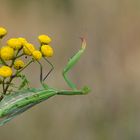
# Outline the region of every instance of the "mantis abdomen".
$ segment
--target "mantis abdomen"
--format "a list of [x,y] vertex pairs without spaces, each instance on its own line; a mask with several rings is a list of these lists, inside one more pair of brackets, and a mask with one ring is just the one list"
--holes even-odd
[[35,105],[36,104],[37,104],[42,101],[48,99],[48,98],[53,96],[56,95],[56,92],[52,90],[41,90],[37,92],[32,92],[30,91],[29,93],[29,91],[25,93],[21,94],[22,93],[16,93],[12,96],[8,97],[8,96],[4,98],[0,104],[0,117],[11,116],[12,114],[12,116],[20,113]]

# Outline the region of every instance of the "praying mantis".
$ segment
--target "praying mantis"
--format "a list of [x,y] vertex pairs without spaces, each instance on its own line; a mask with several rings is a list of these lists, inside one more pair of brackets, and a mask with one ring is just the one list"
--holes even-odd
[[37,104],[48,99],[49,98],[56,95],[82,95],[86,94],[90,92],[90,89],[87,87],[86,86],[81,89],[77,89],[76,85],[67,77],[67,74],[77,62],[78,61],[85,50],[86,46],[86,42],[85,39],[82,39],[82,46],[80,50],[71,58],[69,60],[62,73],[63,77],[67,84],[71,89],[70,90],[66,90],[56,89],[51,87],[44,83],[44,81],[49,74],[53,69],[53,65],[48,61],[47,61],[51,66],[52,67],[48,74],[43,78],[42,75],[42,66],[40,62],[37,63],[39,63],[41,72],[40,77],[40,82],[42,86],[42,88],[38,89],[33,88],[29,88],[17,91],[13,94],[8,95],[4,97],[0,103],[0,117],[1,121],[0,122],[0,126],[1,126],[8,122],[15,117],[20,114]]

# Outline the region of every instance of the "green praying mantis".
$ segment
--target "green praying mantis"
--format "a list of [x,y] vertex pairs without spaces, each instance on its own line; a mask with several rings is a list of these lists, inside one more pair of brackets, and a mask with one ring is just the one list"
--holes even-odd
[[29,88],[16,91],[14,94],[7,95],[1,100],[0,105],[0,119],[1,117],[0,126],[1,126],[8,122],[15,117],[20,114],[37,104],[48,99],[49,98],[56,95],[82,95],[86,94],[91,90],[87,87],[86,86],[81,89],[77,89],[75,84],[70,80],[68,79],[67,74],[68,72],[77,62],[78,61],[85,50],[86,46],[86,42],[84,38],[82,41],[82,46],[80,50],[71,58],[69,60],[63,71],[62,76],[63,74],[64,79],[69,87],[72,89],[68,90],[62,90],[53,88],[44,83],[45,80],[50,73],[53,69],[53,65],[46,59],[47,61],[51,66],[52,67],[48,74],[43,78],[42,73],[42,66],[40,62],[39,63],[41,72],[40,75],[40,80],[42,87],[41,89]]

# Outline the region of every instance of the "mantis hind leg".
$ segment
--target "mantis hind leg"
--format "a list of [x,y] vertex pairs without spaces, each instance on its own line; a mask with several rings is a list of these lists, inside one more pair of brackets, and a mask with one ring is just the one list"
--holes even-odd
[[72,69],[72,68],[77,62],[80,58],[84,51],[86,46],[86,42],[85,39],[82,39],[82,48],[71,58],[69,60],[66,66],[63,71],[63,76],[65,80],[69,87],[75,90],[76,90],[76,86],[72,81],[71,82],[67,76],[67,72]]

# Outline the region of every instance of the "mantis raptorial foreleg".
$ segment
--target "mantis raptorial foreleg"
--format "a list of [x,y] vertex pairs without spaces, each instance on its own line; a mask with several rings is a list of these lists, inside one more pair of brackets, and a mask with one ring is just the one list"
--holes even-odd
[[82,46],[81,50],[78,51],[68,62],[66,66],[63,71],[63,76],[65,80],[69,87],[73,89],[74,90],[64,90],[58,91],[58,93],[56,94],[61,95],[77,95],[86,94],[91,90],[87,87],[84,87],[80,90],[77,89],[75,84],[71,81],[69,80],[67,76],[67,72],[72,69],[72,68],[77,62],[80,58],[80,57],[84,51],[86,46],[86,43],[84,39],[82,41]]
[[63,76],[69,87],[75,90],[77,89],[75,84],[71,81],[69,79],[67,76],[67,72],[72,69],[72,68],[77,62],[80,58],[85,49],[86,45],[86,42],[83,38],[82,43],[82,48],[71,58],[69,60],[65,68],[64,69],[62,75],[63,73]]

